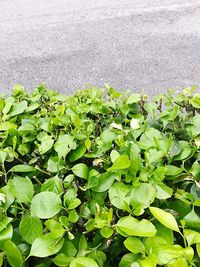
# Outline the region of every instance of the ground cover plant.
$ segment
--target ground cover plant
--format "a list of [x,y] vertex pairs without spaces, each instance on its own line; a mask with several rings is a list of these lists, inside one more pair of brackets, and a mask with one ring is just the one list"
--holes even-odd
[[78,92],[73,96],[68,97],[46,89],[43,85],[38,87],[30,94],[26,93],[23,87],[18,85],[14,87],[12,95],[6,98],[0,97],[0,136],[1,140],[0,157],[0,266],[24,267],[29,266],[45,267],[53,266],[88,267],[151,267],[160,266],[175,267],[200,266],[200,94],[194,92],[195,88],[188,88],[177,94],[171,91],[164,95],[157,96],[154,100],[148,101],[146,96],[137,94],[121,93],[106,85],[104,89],[92,87]]

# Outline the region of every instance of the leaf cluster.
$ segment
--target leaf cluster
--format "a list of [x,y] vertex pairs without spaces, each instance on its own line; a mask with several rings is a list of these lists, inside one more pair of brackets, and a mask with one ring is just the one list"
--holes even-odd
[[58,266],[81,267],[154,267],[158,266],[175,267],[200,266],[200,93],[194,93],[195,87],[188,88],[179,93],[171,91],[164,95],[158,95],[150,102],[145,95],[118,92],[108,85],[103,88],[90,87],[71,96],[66,96],[46,89],[44,85],[39,86],[29,95],[22,86],[16,84],[10,97],[0,97],[0,266],[24,267],[29,266],[41,267]]

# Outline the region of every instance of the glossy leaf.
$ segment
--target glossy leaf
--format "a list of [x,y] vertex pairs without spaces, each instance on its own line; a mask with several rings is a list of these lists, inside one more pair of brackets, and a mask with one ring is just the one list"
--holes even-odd
[[141,253],[143,254],[145,253],[145,249],[144,245],[141,240],[135,237],[128,237],[124,242],[125,247],[131,252],[135,254]]
[[14,176],[13,180],[13,186],[14,188],[13,193],[17,199],[18,202],[30,203],[32,199],[34,192],[33,184],[32,184],[31,180],[27,177]]
[[10,169],[10,171],[15,172],[22,172],[20,173],[32,172],[36,171],[35,167],[29,166],[30,165],[25,165],[19,164],[21,165],[16,165]]
[[58,139],[54,145],[54,148],[57,153],[58,153],[58,157],[61,158],[65,158],[66,156],[71,150],[76,148],[76,143],[75,145],[74,139],[71,135],[65,134],[67,135],[60,135]]
[[89,171],[87,165],[83,164],[84,163],[80,163],[76,165],[72,168],[73,173],[77,176],[81,178],[87,179],[88,177],[88,173]]
[[114,161],[112,166],[111,167],[110,169],[109,167],[109,171],[114,171],[124,169],[128,169],[126,168],[130,167],[131,164],[129,159],[127,155],[122,155],[120,156]]
[[62,206],[61,200],[59,196],[55,193],[54,192],[50,192],[44,191],[46,192],[42,192],[34,196],[31,203],[31,207],[32,211],[38,218],[45,219],[50,218],[54,216],[61,210]]
[[30,256],[41,257],[41,258],[50,256],[55,254],[62,248],[64,241],[64,239],[62,238],[55,238],[53,234],[49,233],[41,237],[39,237],[36,239],[34,241],[31,247]]
[[19,231],[21,235],[26,242],[30,244],[32,244],[34,240],[42,235],[43,229],[42,224],[39,218],[33,216],[29,214],[26,214],[21,220],[19,226]]
[[130,216],[126,216],[128,217],[123,217],[117,222],[116,226],[116,230],[121,234],[127,236],[133,236],[150,237],[154,236],[156,233],[156,229],[154,225],[152,223],[145,219],[140,220],[140,221]]
[[98,267],[98,265],[93,259],[86,257],[78,257],[72,261],[70,265],[70,267],[80,267],[78,266],[85,267]]
[[7,259],[9,264],[13,267],[22,267],[23,263],[23,261],[22,256],[20,251],[12,241],[9,240],[5,242],[4,247]]
[[180,232],[178,225],[174,217],[173,216],[173,215],[168,212],[167,212],[155,207],[149,207],[150,211],[155,218],[162,224],[168,228],[174,231]]

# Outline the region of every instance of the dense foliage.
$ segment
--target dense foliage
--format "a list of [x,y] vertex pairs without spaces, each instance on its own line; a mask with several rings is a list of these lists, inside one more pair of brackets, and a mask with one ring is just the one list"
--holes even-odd
[[0,157],[0,266],[11,266],[15,267],[30,266],[44,267],[53,266],[88,267],[149,267],[162,266],[175,267],[200,266],[200,113],[200,94],[193,92],[195,88],[189,88],[174,96],[172,91],[165,95],[158,96],[152,101],[147,102],[147,97],[138,94],[120,93],[107,85],[105,89],[91,88],[77,92],[74,96],[69,97],[45,89],[44,85],[35,89],[31,94],[27,94],[20,85],[14,87],[12,95],[8,98],[0,97],[0,136],[1,140]]

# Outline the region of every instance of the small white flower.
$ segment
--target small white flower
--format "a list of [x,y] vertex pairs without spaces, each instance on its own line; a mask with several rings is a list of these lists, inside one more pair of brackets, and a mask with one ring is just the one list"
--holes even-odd
[[131,128],[134,130],[139,129],[140,128],[139,121],[140,120],[136,119],[132,118],[130,124]]
[[1,193],[0,194],[0,205],[2,201],[2,203],[5,203],[6,199],[6,195],[5,195]]
[[117,129],[122,130],[122,125],[121,124],[117,124],[113,122],[113,124],[112,122],[110,126]]

